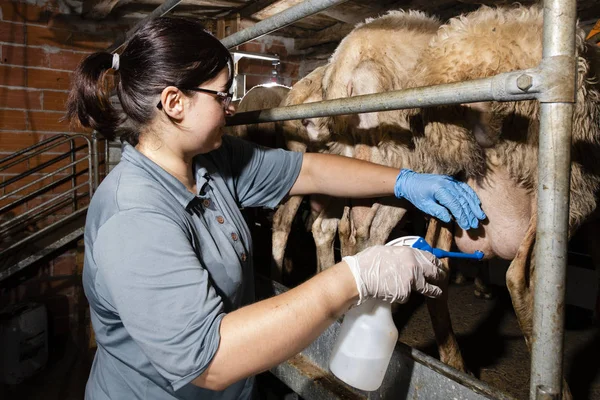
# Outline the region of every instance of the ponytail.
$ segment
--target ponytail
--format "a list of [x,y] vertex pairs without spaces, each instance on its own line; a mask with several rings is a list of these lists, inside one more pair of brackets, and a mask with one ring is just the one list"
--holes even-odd
[[106,138],[110,140],[114,139],[116,131],[122,121],[121,114],[110,104],[110,94],[111,86],[106,76],[109,69],[113,68],[113,54],[106,52],[98,52],[88,56],[79,64],[72,77],[72,84],[67,103],[67,119],[74,123],[78,122],[81,126],[93,129],[101,134]]
[[[139,136],[158,113],[156,105],[165,87],[174,86],[182,89],[193,88],[216,77],[225,68],[229,68],[228,90],[231,86],[233,79],[232,67],[233,61],[230,53],[217,38],[207,31],[198,20],[178,17],[160,17],[151,20],[140,27],[128,40],[119,58],[107,52],[94,53],[83,60],[73,75],[72,87],[67,104],[67,118],[84,126],[96,130],[109,140],[117,136],[133,145],[138,144]],[[118,71],[116,90],[122,110],[116,110],[109,101],[110,89],[106,73],[111,68]]]

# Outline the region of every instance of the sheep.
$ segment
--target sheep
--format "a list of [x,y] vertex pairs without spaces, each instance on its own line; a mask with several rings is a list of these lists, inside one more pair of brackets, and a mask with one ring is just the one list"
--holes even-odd
[[[344,138],[333,140],[331,133],[328,128],[328,118],[311,118],[311,119],[284,121],[281,127],[286,146],[289,150],[304,152],[316,152],[351,155],[353,146]],[[311,196],[311,206],[313,213],[312,231],[317,250],[318,269],[321,270],[334,264],[333,240],[337,231],[337,224],[339,220],[341,199],[330,199],[324,196]],[[302,196],[293,196],[278,208],[273,219],[273,253],[272,276],[276,279],[281,279],[283,274],[283,262],[285,250],[291,227],[292,222],[302,200]],[[329,65],[325,65],[317,68],[294,85],[281,105],[286,106],[314,102],[322,100],[322,78]]]
[[[533,282],[535,263],[533,256],[536,228],[537,154],[539,122],[539,104],[534,101],[517,102],[489,102],[422,110],[425,134],[414,141],[419,165],[425,170],[451,174],[460,174],[479,196],[488,219],[478,230],[466,232],[455,226],[454,239],[460,251],[483,250],[487,258],[496,256],[512,261],[506,276],[507,284],[518,320],[529,348],[532,340]],[[484,6],[474,12],[453,19],[441,28],[419,61],[423,67],[413,83],[416,87],[482,78],[505,72],[533,67],[541,62],[543,13],[540,7],[489,8]],[[577,99],[573,119],[569,227],[569,238],[587,220],[594,219],[597,208],[596,197],[600,189],[600,166],[596,161],[600,147],[600,50],[585,42],[583,31],[578,28],[576,38],[577,62]],[[563,399],[571,398],[567,384],[563,388]],[[447,233],[442,241],[449,247],[452,237]],[[436,148],[445,148],[445,152],[431,152]]]
[[[360,24],[342,40],[330,59],[330,66],[323,79],[323,92],[326,100],[407,88],[420,54],[426,47],[439,28],[440,21],[421,12],[397,10],[375,19],[369,19]],[[414,129],[409,113],[403,109],[385,112],[335,116],[330,119],[331,130],[353,136],[356,142],[355,157],[361,159],[400,168],[413,166],[413,150],[410,145]],[[342,255],[353,254],[370,245],[383,244],[392,230],[405,214],[408,204],[396,202],[392,206],[361,200],[354,200],[351,208],[346,206],[339,228]]]
[[[330,65],[323,79],[323,91],[325,99],[329,99],[394,90],[406,89],[415,85],[411,78],[420,66],[419,60],[421,53],[427,49],[430,41],[436,34],[441,24],[438,20],[418,11],[392,11],[380,18],[370,19],[359,25],[342,41],[330,59]],[[390,166],[416,169],[419,160],[415,152],[414,142],[416,137],[422,136],[418,112],[402,110],[333,117],[329,121],[332,132],[344,132],[355,139],[355,157]],[[342,255],[353,254],[370,245],[383,244],[411,207],[407,202],[378,199],[376,203],[363,200],[353,200],[352,208],[346,206],[339,224],[339,234]],[[452,330],[447,303],[447,295],[445,291],[443,297],[437,300],[427,299],[433,323],[441,360],[459,370],[466,370],[457,341]],[[436,225],[432,224],[427,237],[431,242],[436,232]],[[442,234],[437,234],[441,239],[446,237]]]
[[[273,108],[279,106],[289,91],[289,87],[281,85],[257,85],[250,89],[243,97],[236,108],[236,112],[246,112],[264,109]],[[264,146],[274,148],[280,148],[285,147],[281,136],[277,131],[276,125],[273,121],[269,123],[265,123],[233,126],[226,129],[227,134],[239,137]]]

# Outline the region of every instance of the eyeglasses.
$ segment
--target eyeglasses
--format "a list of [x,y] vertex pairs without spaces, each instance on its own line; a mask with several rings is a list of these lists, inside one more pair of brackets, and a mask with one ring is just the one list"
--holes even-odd
[[[182,90],[186,90],[198,92],[212,94],[218,97],[224,109],[228,108],[232,100],[233,94],[229,93],[200,88],[186,88]],[[160,111],[162,108],[162,101],[158,102],[157,107]]]

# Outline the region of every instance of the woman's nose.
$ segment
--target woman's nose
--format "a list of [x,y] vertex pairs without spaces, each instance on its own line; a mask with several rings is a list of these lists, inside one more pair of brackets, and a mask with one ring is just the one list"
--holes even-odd
[[236,112],[236,108],[234,104],[229,104],[227,108],[225,110],[226,115],[229,116],[233,116]]

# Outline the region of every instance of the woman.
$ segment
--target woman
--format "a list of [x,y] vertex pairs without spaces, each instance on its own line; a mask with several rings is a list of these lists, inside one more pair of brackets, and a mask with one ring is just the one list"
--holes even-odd
[[438,260],[430,254],[409,248],[374,247],[348,258],[286,293],[254,304],[251,238],[238,207],[259,206],[275,207],[286,195],[321,193],[336,196],[373,197],[396,193],[432,215],[450,221],[449,209],[463,227],[475,227],[484,216],[476,196],[468,187],[444,176],[422,175],[340,157],[265,149],[222,134],[226,115],[231,115],[229,90],[232,80],[232,61],[229,52],[196,21],[177,18],[158,18],[146,24],[132,36],[120,57],[98,52],[84,59],[75,73],[67,110],[68,117],[111,138],[122,121],[110,104],[103,80],[107,71],[113,68],[117,79],[117,92],[131,130],[120,135],[124,139],[122,161],[102,182],[92,199],[86,220],[83,284],[89,304],[98,347],[86,389],[86,399],[242,399],[251,397],[253,376],[297,354],[347,309],[369,298],[404,302],[413,290],[434,298],[442,292],[433,284],[443,276]]

